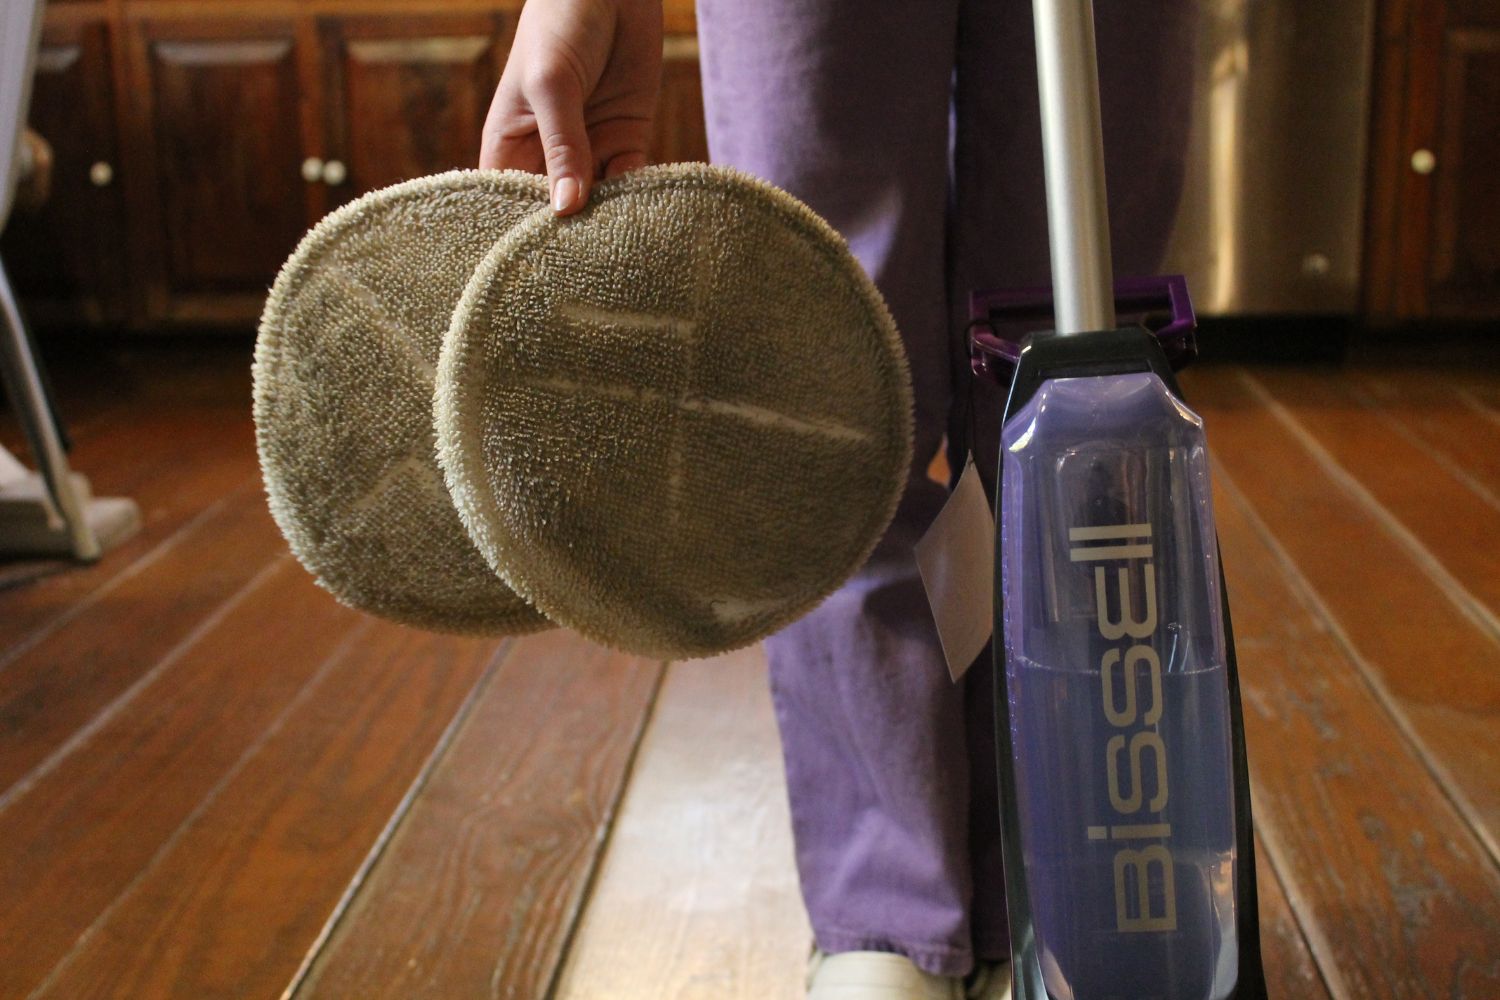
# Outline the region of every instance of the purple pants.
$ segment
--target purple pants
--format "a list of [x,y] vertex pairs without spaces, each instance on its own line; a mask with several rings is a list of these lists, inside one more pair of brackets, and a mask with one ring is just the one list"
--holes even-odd
[[[817,610],[767,642],[774,702],[781,731],[801,887],[818,943],[825,951],[876,950],[903,953],[928,972],[962,976],[979,959],[1004,958],[1008,953],[999,844],[989,654],[956,686],[949,679],[913,556],[914,544],[943,503],[947,492],[924,473],[946,435],[952,457],[972,447],[986,479],[994,477],[1002,394],[985,385],[970,387],[962,338],[970,289],[1048,284],[1049,272],[1030,3],[1023,0],[697,0],[711,158],[765,178],[807,202],[843,234],[890,304],[910,357],[916,400],[916,458],[905,497],[890,530],[865,568]],[[1191,0],[1096,0],[1115,265],[1120,274],[1151,273],[1160,261],[1180,187],[1191,69]]]

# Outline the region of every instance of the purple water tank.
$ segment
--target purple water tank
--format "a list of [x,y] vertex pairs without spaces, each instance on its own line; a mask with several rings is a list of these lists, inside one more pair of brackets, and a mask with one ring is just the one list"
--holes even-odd
[[1005,426],[1002,451],[1001,575],[1010,721],[1023,850],[1042,977],[1052,1000],[1215,1000],[1231,995],[1239,975],[1236,933],[1236,845],[1228,683],[1218,561],[1202,422],[1153,373],[1047,380]]

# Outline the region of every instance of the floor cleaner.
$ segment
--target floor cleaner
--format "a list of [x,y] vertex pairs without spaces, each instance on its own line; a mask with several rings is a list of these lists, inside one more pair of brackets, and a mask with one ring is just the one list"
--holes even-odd
[[[1007,899],[1016,1000],[1263,1000],[1249,791],[1230,619],[1215,533],[1203,423],[1184,401],[1173,372],[1194,355],[1193,319],[1184,281],[1172,278],[1114,284],[1111,274],[1091,0],[1034,0],[1054,284],[1049,311],[1044,295],[976,293],[970,339],[975,374],[1008,384],[999,460],[995,633],[996,714]],[[1143,323],[1122,325],[1125,312],[1142,314]],[[1016,332],[1048,318],[1050,330]]]

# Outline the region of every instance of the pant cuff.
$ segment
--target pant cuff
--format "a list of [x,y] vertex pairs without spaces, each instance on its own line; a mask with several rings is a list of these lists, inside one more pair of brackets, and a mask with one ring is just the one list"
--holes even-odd
[[902,941],[882,936],[865,935],[836,931],[816,933],[817,946],[827,954],[855,951],[871,951],[899,954],[909,959],[918,969],[930,974],[948,977],[965,977],[973,970],[975,962],[973,950],[955,948],[947,945]]

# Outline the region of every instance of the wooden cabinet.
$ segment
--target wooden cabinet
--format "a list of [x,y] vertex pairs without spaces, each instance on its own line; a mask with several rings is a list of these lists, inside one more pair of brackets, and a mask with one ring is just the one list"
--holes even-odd
[[306,228],[307,212],[300,170],[298,48],[294,23],[282,20],[156,19],[133,22],[128,29],[132,120],[136,135],[129,178],[134,226],[143,254],[137,274],[147,320],[216,321],[256,314],[263,301],[267,281]]
[[[481,128],[514,35],[520,0],[418,0],[398,6],[385,0],[113,0],[68,0],[50,5],[31,119],[57,150],[57,187],[45,213],[15,219],[5,239],[6,258],[33,318],[44,324],[124,325],[137,329],[245,327],[256,321],[276,271],[304,232],[329,210],[364,192],[406,179],[477,163]],[[662,103],[652,158],[661,161],[706,158],[691,1],[669,0]]]
[[1366,311],[1373,319],[1500,319],[1500,0],[1385,0],[1380,10],[1372,139],[1371,194],[1367,231]]
[[478,161],[480,132],[509,47],[514,21],[509,15],[479,13],[461,16],[395,17],[332,17],[319,20],[325,106],[325,174],[335,202],[412,177],[474,165]]
[[111,51],[104,22],[76,17],[65,9],[47,23],[41,41],[29,120],[50,143],[54,156],[51,199],[38,214],[14,212],[2,246],[7,267],[15,283],[27,293],[27,306],[40,322],[77,318],[96,324],[118,323],[126,317],[124,262],[127,256],[113,98]]

